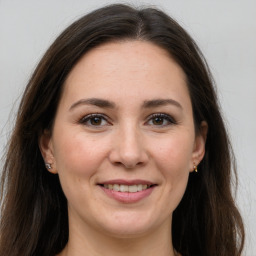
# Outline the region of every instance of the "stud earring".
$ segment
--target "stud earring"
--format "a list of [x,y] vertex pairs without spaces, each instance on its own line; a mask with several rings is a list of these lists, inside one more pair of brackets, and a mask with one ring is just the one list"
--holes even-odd
[[45,163],[46,168],[48,169],[52,169],[52,167],[50,163]]
[[197,173],[198,172],[197,167],[195,164],[193,167],[193,170]]

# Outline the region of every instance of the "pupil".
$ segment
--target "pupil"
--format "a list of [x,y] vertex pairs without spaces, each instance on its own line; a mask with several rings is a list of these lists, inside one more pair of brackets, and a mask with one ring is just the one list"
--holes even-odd
[[163,118],[159,117],[155,117],[153,123],[157,125],[164,123],[163,122]]
[[101,124],[101,118],[97,117],[93,117],[95,118],[92,118],[91,122],[93,125],[97,125]]

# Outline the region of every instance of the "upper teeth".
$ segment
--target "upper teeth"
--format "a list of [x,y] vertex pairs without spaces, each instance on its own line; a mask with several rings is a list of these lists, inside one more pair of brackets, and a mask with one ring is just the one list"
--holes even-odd
[[132,193],[144,190],[148,188],[150,186],[148,185],[144,185],[140,184],[136,185],[127,185],[111,184],[104,184],[104,187],[108,189],[117,191],[122,192],[130,192]]

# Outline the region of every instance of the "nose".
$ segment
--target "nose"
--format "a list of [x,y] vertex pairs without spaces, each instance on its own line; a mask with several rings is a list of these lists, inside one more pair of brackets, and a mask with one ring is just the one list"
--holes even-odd
[[120,129],[117,133],[113,139],[112,149],[109,155],[109,158],[113,165],[118,165],[123,166],[128,169],[136,168],[138,166],[142,166],[147,163],[149,159],[145,144],[143,141],[143,136],[138,132],[136,128],[132,127],[125,127],[124,129]]

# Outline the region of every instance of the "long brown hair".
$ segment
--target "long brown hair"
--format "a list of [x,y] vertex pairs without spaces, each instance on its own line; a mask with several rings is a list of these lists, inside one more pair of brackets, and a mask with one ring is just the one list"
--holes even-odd
[[16,124],[9,142],[2,174],[1,189],[0,256],[51,256],[60,252],[66,245],[69,236],[67,210],[67,202],[61,188],[58,176],[50,174],[46,169],[38,144],[38,138],[44,129],[51,129],[66,77],[81,57],[91,49],[105,42],[125,40],[142,40],[151,42],[168,51],[185,72],[193,108],[194,121],[197,128],[204,119],[209,127],[206,145],[206,154],[198,168],[198,174],[191,173],[185,195],[173,215],[172,237],[175,249],[184,256],[237,256],[241,255],[244,242],[244,230],[241,217],[235,205],[232,193],[232,184],[236,185],[236,173],[232,151],[225,127],[220,112],[210,72],[203,56],[194,41],[178,23],[161,11],[151,8],[137,9],[121,4],[104,7],[86,15],[71,25],[58,37],[45,54],[31,78],[23,95],[17,115]]

